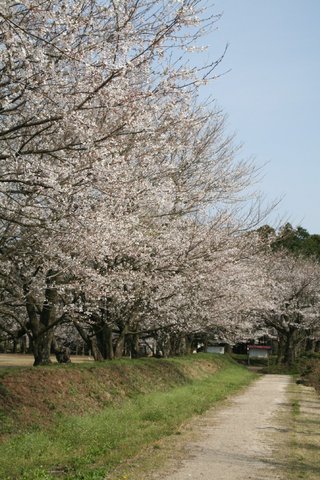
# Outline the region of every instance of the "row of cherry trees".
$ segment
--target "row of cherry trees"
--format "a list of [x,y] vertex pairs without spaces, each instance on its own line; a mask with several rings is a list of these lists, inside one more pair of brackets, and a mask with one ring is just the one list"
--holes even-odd
[[[253,321],[253,325],[258,329],[262,327],[267,331],[273,331],[278,343],[278,361],[289,365],[293,365],[299,353],[314,350],[320,339],[320,267],[318,257],[301,255],[300,252],[293,253],[278,245],[279,241],[274,231],[271,235],[271,249],[268,253],[260,254],[256,259],[255,265],[260,283],[259,288],[261,297],[259,307],[249,312],[249,318]],[[281,241],[285,242],[284,236]]]
[[[201,67],[189,65],[191,50],[201,49],[200,40],[219,19],[198,0],[163,1],[136,0],[33,1],[13,2],[0,7],[1,40],[0,61],[1,76],[0,89],[1,141],[0,214],[0,322],[2,338],[16,338],[28,334],[32,344],[36,365],[48,363],[52,344],[58,353],[62,349],[54,340],[56,334],[67,342],[77,332],[98,360],[122,356],[125,346],[135,355],[139,338],[146,336],[156,339],[163,354],[178,352],[187,348],[193,337],[215,331],[220,338],[240,338],[273,326],[286,315],[281,310],[290,299],[276,289],[275,273],[287,276],[279,267],[281,259],[265,249],[265,238],[251,229],[260,221],[260,211],[250,188],[255,176],[254,165],[236,159],[233,143],[224,133],[224,117],[216,107],[203,106],[198,96],[204,84],[213,79],[221,58]],[[311,299],[316,306],[316,293]]]

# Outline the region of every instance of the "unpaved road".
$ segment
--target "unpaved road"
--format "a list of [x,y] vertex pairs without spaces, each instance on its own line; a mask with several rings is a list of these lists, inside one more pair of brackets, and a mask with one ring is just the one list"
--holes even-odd
[[287,391],[288,384],[292,381],[291,377],[282,375],[267,375],[260,378],[245,391],[233,399],[228,406],[218,411],[212,410],[200,418],[199,423],[200,432],[195,441],[187,445],[186,458],[176,464],[170,474],[161,473],[162,480],[249,480],[268,480],[281,478],[277,465],[273,460],[273,449],[277,449],[277,433],[283,433],[283,428],[279,427],[277,423],[276,414],[283,409],[288,408]]

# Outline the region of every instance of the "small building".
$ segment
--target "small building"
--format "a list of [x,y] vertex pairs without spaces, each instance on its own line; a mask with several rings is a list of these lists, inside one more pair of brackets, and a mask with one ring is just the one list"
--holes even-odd
[[248,364],[250,364],[250,359],[266,359],[269,363],[269,355],[270,355],[272,351],[272,347],[271,346],[261,345],[248,345],[247,348],[248,360]]
[[207,348],[207,353],[224,354],[225,352],[225,347],[220,345],[209,345]]

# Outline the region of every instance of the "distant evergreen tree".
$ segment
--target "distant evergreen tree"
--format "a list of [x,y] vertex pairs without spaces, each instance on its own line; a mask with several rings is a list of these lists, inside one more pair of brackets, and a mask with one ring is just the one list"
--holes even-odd
[[316,258],[320,261],[320,234],[310,234],[306,229],[301,226],[293,227],[290,223],[286,223],[277,231],[268,225],[261,226],[258,231],[262,238],[271,240],[272,247],[275,251],[283,249],[287,250],[294,254],[299,255],[308,256],[306,257],[312,256]]

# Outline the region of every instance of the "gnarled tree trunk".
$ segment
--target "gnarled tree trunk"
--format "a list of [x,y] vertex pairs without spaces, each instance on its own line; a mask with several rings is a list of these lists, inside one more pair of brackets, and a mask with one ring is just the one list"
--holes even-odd
[[41,308],[34,297],[26,284],[24,288],[26,296],[26,307],[29,320],[27,326],[32,334],[32,342],[34,358],[34,366],[43,365],[47,365],[51,363],[50,357],[51,345],[53,337],[53,329],[57,322],[56,315],[56,308],[58,297],[57,289],[52,283],[51,278],[52,272],[49,270],[46,280],[47,286],[45,292],[45,300]]
[[98,346],[96,337],[95,336],[89,336],[88,334],[77,321],[74,320],[73,322],[77,330],[84,341],[87,345],[92,354],[93,357],[95,361],[103,361],[104,359],[102,354]]
[[112,340],[112,328],[104,323],[96,323],[93,328],[95,333],[97,346],[103,358],[107,360],[112,360],[114,357],[113,347]]
[[114,354],[115,358],[121,358],[124,354],[125,343],[126,337],[128,330],[128,325],[125,325],[122,330],[121,330],[118,338],[116,342],[115,350]]

